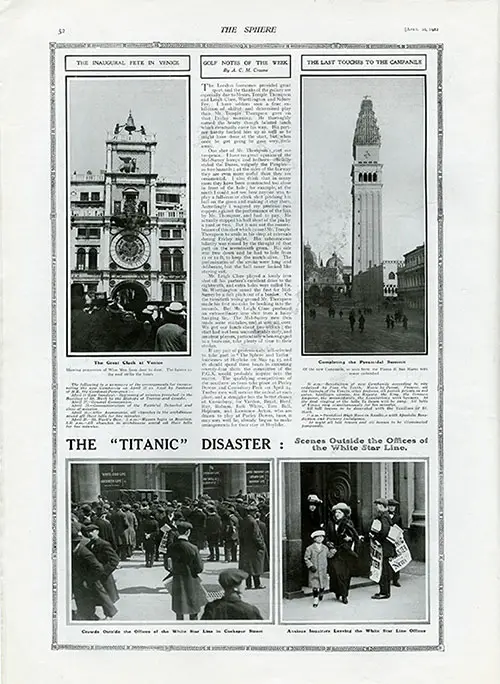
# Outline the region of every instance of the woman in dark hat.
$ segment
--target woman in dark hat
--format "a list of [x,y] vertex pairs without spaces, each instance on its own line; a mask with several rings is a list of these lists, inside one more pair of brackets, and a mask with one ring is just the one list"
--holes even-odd
[[202,585],[199,575],[203,570],[203,565],[198,548],[188,540],[193,526],[188,522],[180,521],[177,525],[178,536],[172,543],[167,553],[167,559],[171,559],[170,568],[173,578],[169,588],[172,596],[172,608],[177,620],[184,620],[184,615],[188,614],[190,620],[197,620],[201,608],[207,603],[208,597]]
[[351,510],[347,504],[339,503],[332,507],[333,519],[329,521],[327,528],[327,546],[335,553],[329,563],[330,589],[344,604],[348,604],[348,596],[352,574],[357,557],[356,548],[359,541],[359,536],[350,518]]

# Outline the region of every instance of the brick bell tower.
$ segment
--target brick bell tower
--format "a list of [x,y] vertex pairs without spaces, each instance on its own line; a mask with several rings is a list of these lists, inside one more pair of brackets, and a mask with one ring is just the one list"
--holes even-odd
[[380,156],[381,137],[370,96],[365,96],[361,103],[356,125],[353,142],[353,161],[351,173],[352,213],[352,255],[353,281],[358,275],[381,265],[383,261],[382,230],[382,165],[379,160]]

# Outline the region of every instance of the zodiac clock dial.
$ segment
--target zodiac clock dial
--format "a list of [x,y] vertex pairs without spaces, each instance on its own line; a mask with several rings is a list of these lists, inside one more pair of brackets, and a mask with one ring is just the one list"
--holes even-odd
[[119,267],[126,269],[136,269],[141,267],[149,258],[151,249],[148,239],[144,236],[138,233],[127,232],[116,235],[113,239],[110,246],[110,253],[111,257]]

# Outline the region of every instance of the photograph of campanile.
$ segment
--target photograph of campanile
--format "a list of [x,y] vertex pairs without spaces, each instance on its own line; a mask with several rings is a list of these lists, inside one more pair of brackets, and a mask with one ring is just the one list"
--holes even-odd
[[423,354],[427,352],[426,203],[425,177],[426,131],[425,78],[420,76],[374,77],[307,76],[302,78],[302,200],[303,332],[302,349],[304,354]]
[[187,77],[141,78],[93,78],[67,79],[67,144],[68,176],[67,265],[68,281],[68,353],[81,355],[112,354],[188,354],[190,346],[189,265],[189,140],[188,107],[189,85]]

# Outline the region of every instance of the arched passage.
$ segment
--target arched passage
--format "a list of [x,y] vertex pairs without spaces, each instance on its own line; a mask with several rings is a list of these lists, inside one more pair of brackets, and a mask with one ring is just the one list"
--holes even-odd
[[140,283],[133,281],[124,281],[116,286],[113,290],[111,296],[113,299],[117,299],[120,304],[127,310],[137,312],[143,311],[148,301],[148,294],[145,288]]

